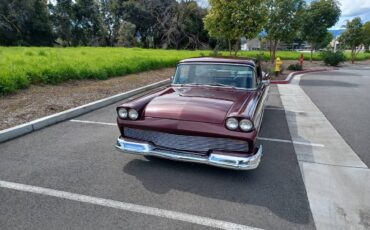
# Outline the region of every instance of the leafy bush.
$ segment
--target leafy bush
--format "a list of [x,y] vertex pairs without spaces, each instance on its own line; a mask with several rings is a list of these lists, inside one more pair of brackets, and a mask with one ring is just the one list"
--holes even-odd
[[330,50],[325,50],[327,51],[323,51],[320,55],[321,56],[323,60],[326,65],[335,66],[336,66],[340,63],[345,61],[347,59],[342,51],[338,51],[334,52]]
[[298,63],[294,64],[289,65],[287,69],[289,70],[296,71],[301,71],[302,70],[302,66]]
[[222,52],[221,54],[217,48],[216,48],[210,52],[209,55],[209,56],[214,57],[222,56]]
[[262,53],[258,53],[255,57],[256,59],[262,62],[263,61],[267,62],[267,60],[268,62],[270,58],[268,57],[270,56],[265,55],[264,52],[260,52]]

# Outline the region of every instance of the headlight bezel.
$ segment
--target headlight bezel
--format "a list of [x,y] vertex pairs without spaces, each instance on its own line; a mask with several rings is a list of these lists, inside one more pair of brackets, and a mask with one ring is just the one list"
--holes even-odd
[[[133,120],[138,120],[140,117],[139,111],[133,108],[127,107],[119,107],[116,109],[118,118],[124,120],[130,120],[135,121]],[[126,113],[126,114],[124,113],[125,111]]]
[[[226,129],[231,130],[229,131],[249,132],[253,130],[255,128],[254,125],[253,121],[248,118],[238,117],[227,117],[225,121],[225,125]],[[246,122],[250,124],[249,127],[242,127],[244,122]],[[230,125],[231,122],[233,122],[233,125]]]

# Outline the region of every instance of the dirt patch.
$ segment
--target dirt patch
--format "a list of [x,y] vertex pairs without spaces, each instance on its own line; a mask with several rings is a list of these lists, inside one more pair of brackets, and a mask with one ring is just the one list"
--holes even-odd
[[152,83],[167,79],[174,74],[174,68],[167,68],[165,69],[150,71],[113,78],[104,81],[98,80],[87,80],[71,81],[56,85],[32,85],[27,89],[19,91],[17,93],[5,96],[0,96],[1,103],[0,104],[0,130],[31,121],[35,119],[56,113],[94,101],[110,96],[121,93]]

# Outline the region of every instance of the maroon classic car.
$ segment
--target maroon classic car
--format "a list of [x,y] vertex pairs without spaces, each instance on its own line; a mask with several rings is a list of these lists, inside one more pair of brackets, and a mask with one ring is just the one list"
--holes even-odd
[[191,58],[179,62],[171,86],[118,106],[117,111],[118,116],[117,121],[121,135],[118,139],[116,147],[125,153],[149,156],[153,156],[175,160],[193,162],[234,169],[243,170],[255,169],[259,165],[262,154],[262,146],[257,146],[256,139],[260,129],[269,86],[266,82],[262,81],[262,71],[257,62],[252,60],[220,58]]

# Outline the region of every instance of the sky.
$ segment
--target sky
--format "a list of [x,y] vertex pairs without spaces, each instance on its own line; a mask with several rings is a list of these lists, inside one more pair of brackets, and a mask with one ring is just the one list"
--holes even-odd
[[[331,28],[332,29],[339,29],[344,25],[345,25],[347,20],[351,20],[355,17],[361,17],[363,23],[370,21],[370,0],[339,0],[340,5],[342,12],[342,14],[339,20],[336,25]],[[206,0],[197,0],[200,5],[206,7],[208,6],[208,1]],[[307,0],[305,1],[309,2],[312,0]]]
[[353,19],[355,17],[361,17],[363,23],[370,21],[370,0],[340,0],[342,14],[338,23],[333,27],[338,28],[339,28],[343,25],[345,25],[346,21],[349,20]]

